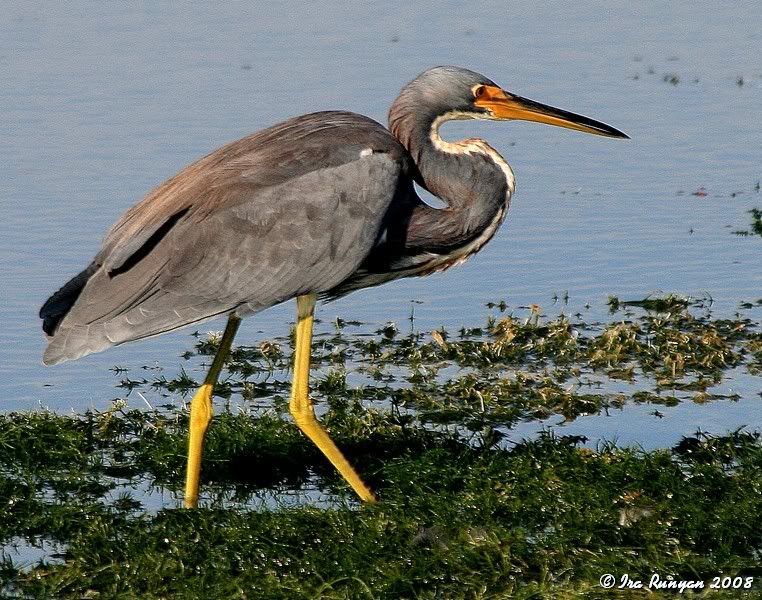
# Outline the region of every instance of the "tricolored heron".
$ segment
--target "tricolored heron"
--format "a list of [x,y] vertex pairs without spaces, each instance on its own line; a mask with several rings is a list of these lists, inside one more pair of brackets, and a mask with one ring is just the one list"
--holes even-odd
[[[207,377],[191,400],[185,506],[197,506],[202,447],[212,413],[212,392],[242,318],[295,297],[297,301],[297,321],[290,411],[301,430],[318,446],[364,502],[376,499],[316,419],[308,391],[308,382],[315,298],[329,299],[399,278],[434,273],[465,261],[492,238],[505,216],[515,185],[512,169],[496,150],[479,138],[447,143],[438,132],[445,121],[463,119],[528,120],[610,137],[627,138],[625,134],[605,124],[508,93],[480,74],[459,67],[443,66],[427,70],[405,86],[389,110],[389,130],[372,119],[349,112],[320,112],[296,117],[222,147],[180,171],[133,207],[110,229],[92,263],[49,298],[39,312],[48,341],[43,362],[54,364],[224,315],[228,323]],[[445,209],[432,208],[416,196],[414,181],[446,203]]]

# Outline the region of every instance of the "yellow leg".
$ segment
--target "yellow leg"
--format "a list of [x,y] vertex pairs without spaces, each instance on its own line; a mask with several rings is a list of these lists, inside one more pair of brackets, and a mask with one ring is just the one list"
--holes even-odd
[[375,497],[343,455],[329,436],[316,419],[312,403],[308,395],[308,389],[314,306],[316,299],[314,293],[297,297],[297,305],[298,317],[296,329],[295,354],[291,397],[289,408],[296,423],[305,434],[324,454],[363,501],[372,503],[376,501]]
[[199,388],[191,401],[189,425],[189,441],[184,504],[185,508],[197,508],[198,501],[201,460],[205,435],[212,417],[212,393],[230,349],[241,319],[235,315],[231,313],[217,352],[204,382]]

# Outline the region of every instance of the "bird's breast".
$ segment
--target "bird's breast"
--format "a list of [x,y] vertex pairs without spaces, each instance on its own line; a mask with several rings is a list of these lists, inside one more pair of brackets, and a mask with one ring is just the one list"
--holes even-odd
[[490,241],[504,220],[507,210],[507,203],[502,205],[489,224],[481,231],[479,235],[467,243],[446,254],[440,254],[430,253],[430,258],[422,263],[415,274],[422,276],[443,271],[466,262],[471,256],[480,251],[485,244]]

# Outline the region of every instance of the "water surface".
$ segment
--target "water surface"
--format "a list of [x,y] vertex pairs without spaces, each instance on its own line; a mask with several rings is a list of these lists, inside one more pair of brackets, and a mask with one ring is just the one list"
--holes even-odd
[[[143,365],[160,365],[174,373],[184,364],[179,355],[192,344],[188,329],[49,369],[39,364],[44,343],[36,313],[45,298],[89,262],[111,222],[155,185],[216,146],[296,114],[330,108],[353,109],[385,122],[386,110],[401,86],[423,69],[438,64],[457,64],[478,70],[516,93],[608,122],[631,135],[631,141],[605,139],[533,124],[457,123],[444,128],[447,138],[483,136],[512,163],[518,188],[507,221],[492,243],[467,265],[435,277],[400,282],[355,294],[319,310],[326,321],[338,316],[375,323],[406,321],[414,298],[418,328],[477,326],[486,318],[485,302],[504,299],[514,308],[536,302],[549,313],[582,311],[586,318],[603,319],[609,293],[631,300],[659,290],[713,298],[716,314],[733,314],[740,301],[762,298],[761,239],[736,237],[730,231],[748,226],[747,210],[762,203],[756,184],[761,178],[762,39],[758,4],[578,2],[572,12],[528,3],[472,2],[466,14],[458,2],[356,4],[320,1],[301,8],[292,3],[156,4],[87,3],[76,1],[63,4],[8,4],[0,7],[0,238],[2,328],[0,392],[4,411],[43,407],[63,412],[107,407],[109,399],[122,395],[108,367],[125,365],[136,377]],[[651,444],[668,443],[700,426],[719,432],[742,425],[762,426],[758,381],[749,385],[743,402],[680,406],[658,421],[637,407],[623,415],[579,420],[572,429]],[[241,344],[287,333],[294,309],[289,303],[247,320],[238,337]],[[568,306],[554,305],[553,297],[569,294]],[[201,325],[201,331],[223,328],[222,321]]]

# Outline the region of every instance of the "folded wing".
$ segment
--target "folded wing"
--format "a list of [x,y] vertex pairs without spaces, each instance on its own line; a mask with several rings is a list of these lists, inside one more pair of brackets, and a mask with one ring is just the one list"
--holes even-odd
[[370,119],[349,113],[317,113],[292,120],[229,145],[186,168],[125,214],[107,235],[102,248],[91,265],[50,298],[40,311],[49,340],[43,362],[52,364],[90,354],[121,343],[152,336],[227,313],[250,314],[301,294],[330,290],[353,273],[368,254],[378,238],[384,216],[400,190],[405,173],[405,152],[385,129]]

